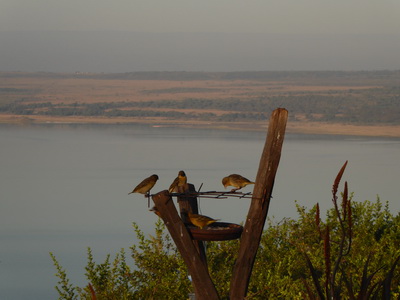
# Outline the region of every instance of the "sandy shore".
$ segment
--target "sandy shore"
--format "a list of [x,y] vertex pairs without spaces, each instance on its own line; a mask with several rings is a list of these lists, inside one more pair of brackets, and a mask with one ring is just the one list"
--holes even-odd
[[[267,129],[268,122],[208,122],[184,120],[173,120],[161,118],[130,118],[120,117],[116,118],[100,117],[89,117],[71,116],[67,117],[51,116],[40,116],[33,115],[27,116],[4,114],[0,114],[0,123],[7,124],[29,125],[32,124],[121,124],[147,124],[159,127],[166,126],[171,126],[197,128],[210,128],[232,130],[239,130],[262,131]],[[377,125],[371,126],[361,126],[342,124],[315,122],[294,122],[288,121],[287,128],[287,133],[321,134],[344,135],[372,136],[383,137],[400,137],[400,125],[386,126]]]

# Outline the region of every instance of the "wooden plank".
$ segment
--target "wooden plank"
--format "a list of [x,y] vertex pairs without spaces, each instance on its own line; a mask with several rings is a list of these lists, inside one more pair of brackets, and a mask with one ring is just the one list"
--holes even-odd
[[274,182],[280,159],[285,132],[288,115],[287,109],[279,108],[273,111],[270,119],[266,141],[261,158],[253,192],[253,196],[242,235],[237,259],[234,266],[230,289],[230,300],[236,299],[240,300],[244,299],[246,295],[251,274],[267,215],[273,188]]
[[153,201],[161,216],[184,261],[192,278],[192,281],[195,288],[196,295],[196,299],[205,300],[219,299],[217,291],[209,275],[207,267],[201,259],[198,251],[192,241],[191,237],[177,211],[172,199],[167,190],[164,190],[152,196]]

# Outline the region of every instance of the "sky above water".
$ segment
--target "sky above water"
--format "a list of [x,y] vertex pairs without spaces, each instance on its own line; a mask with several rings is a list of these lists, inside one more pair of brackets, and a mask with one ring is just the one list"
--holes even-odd
[[263,70],[351,70],[400,69],[400,2],[396,0],[373,1],[369,0],[335,1],[302,0],[268,1],[239,1],[235,0],[205,1],[174,0],[166,1],[121,1],[89,0],[84,1],[16,0],[0,0],[0,41],[3,47],[0,62],[0,71],[18,70],[35,71],[66,71],[77,70],[93,72],[166,71],[232,71]]
[[39,0],[32,1],[20,0],[1,0],[0,25],[1,31],[10,30],[115,30],[147,32],[227,32],[238,33],[257,32],[283,34],[398,34],[400,26],[400,2],[396,0],[373,1],[369,0],[335,1],[307,0],[244,1],[232,0],[210,1],[172,0],[166,1],[162,0],[144,1],[131,0],[107,1],[109,0],[63,1]]

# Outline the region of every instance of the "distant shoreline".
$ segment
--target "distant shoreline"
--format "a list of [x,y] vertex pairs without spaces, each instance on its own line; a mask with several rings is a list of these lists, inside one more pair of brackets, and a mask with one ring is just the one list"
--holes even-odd
[[288,133],[371,136],[400,138],[399,104],[392,99],[398,99],[398,84],[400,77],[400,71],[375,71],[373,72],[244,72],[222,73],[187,72],[146,72],[115,74],[85,74],[25,73],[0,73],[1,80],[0,85],[0,123],[25,125],[34,124],[145,124],[151,126],[159,126],[232,130],[265,132],[268,124],[266,119],[271,111],[279,106],[289,110]]
[[[93,117],[71,116],[66,117],[58,116],[22,115],[0,114],[0,124],[11,124],[25,126],[37,124],[56,124],[75,125],[96,124],[102,125],[135,124],[142,124],[151,125],[154,127],[173,127],[196,128],[208,128],[226,130],[255,131],[267,131],[268,121],[246,122],[212,122],[184,120],[177,120],[161,118],[139,118],[117,117],[112,118],[106,117]],[[289,120],[287,124],[287,133],[312,134],[337,135],[369,136],[374,137],[393,137],[400,138],[400,125],[355,125],[319,122],[301,122],[295,121],[293,122]]]

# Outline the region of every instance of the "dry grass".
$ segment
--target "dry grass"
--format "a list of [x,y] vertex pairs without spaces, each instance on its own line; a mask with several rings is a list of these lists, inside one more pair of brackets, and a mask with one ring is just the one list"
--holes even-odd
[[[21,77],[0,77],[0,88],[12,88],[24,91],[10,96],[12,100],[19,97],[31,102],[50,102],[54,104],[86,103],[130,101],[147,101],[172,100],[176,101],[191,98],[211,99],[213,100],[235,98],[249,99],[267,94],[271,96],[289,92],[293,93],[339,91],[376,88],[376,85],[350,86],[302,85],[279,81],[233,80],[192,80],[188,81],[156,80],[122,80],[74,78]],[[265,130],[267,124],[261,122],[243,123],[219,123],[196,121],[169,120],[164,118],[131,118],[83,117],[41,116],[37,115],[29,116],[23,116],[4,114],[0,114],[0,123],[103,123],[107,124],[120,123],[147,123],[155,125],[170,125],[225,128],[248,130]],[[288,132],[380,136],[387,136],[400,137],[400,126],[359,126],[302,121],[299,116],[296,122],[288,122]],[[227,111],[216,110],[201,110],[201,112],[211,112],[219,116]],[[167,109],[176,111],[191,112],[196,112],[196,109]]]
[[[128,101],[182,100],[188,98],[217,99],[226,99],[234,97],[250,97],[268,94],[273,95],[290,92],[294,93],[299,92],[299,93],[308,91],[313,92],[339,91],[375,88],[375,86],[333,86],[293,85],[285,82],[269,81],[264,82],[247,80],[199,80],[183,81],[161,80],[117,80],[97,79],[75,78],[52,78],[18,77],[16,78],[1,78],[0,83],[0,88],[10,88],[32,90],[33,92],[27,95],[32,97],[32,102],[73,103],[86,103]],[[204,89],[204,91],[196,91],[199,89]]]
[[[132,118],[120,117],[116,118],[98,117],[90,117],[72,116],[68,117],[56,116],[24,116],[4,114],[0,114],[0,123],[17,124],[28,124],[39,123],[44,124],[48,123],[55,124],[147,124],[160,127],[165,126],[174,126],[198,128],[210,128],[238,130],[265,131],[269,122],[231,122],[227,123],[223,122],[191,121],[174,120],[162,118]],[[289,121],[287,125],[287,133],[323,134],[350,135],[369,136],[400,137],[400,126],[360,126],[340,124],[334,124],[318,122],[293,122]]]

